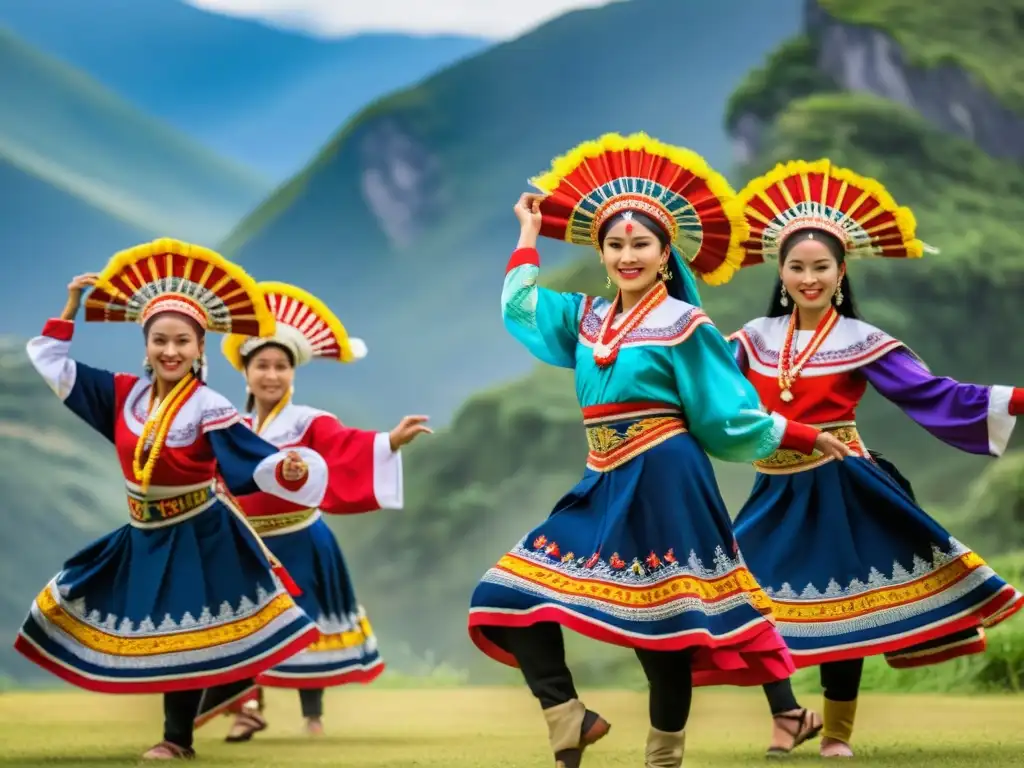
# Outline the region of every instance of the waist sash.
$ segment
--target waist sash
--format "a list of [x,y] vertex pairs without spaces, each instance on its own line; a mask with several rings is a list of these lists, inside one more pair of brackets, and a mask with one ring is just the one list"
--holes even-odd
[[127,502],[133,526],[146,528],[167,526],[181,522],[206,510],[216,501],[216,485],[212,482],[186,487],[150,488],[145,495],[141,494],[139,488],[130,484],[127,487]]
[[[757,471],[766,474],[788,474],[810,470],[834,460],[816,451],[811,456],[791,449],[779,449],[765,459],[752,462]],[[847,445],[855,456],[867,457],[868,454],[855,423],[851,421],[826,424],[813,425],[825,432],[828,432]]]
[[623,403],[588,407],[583,409],[584,422],[589,450],[587,460],[587,467],[593,471],[608,472],[622,466],[633,458],[673,437],[687,432],[686,422],[678,406],[655,403]]
[[259,536],[264,537],[287,534],[305,528],[321,516],[320,509],[311,508],[293,512],[270,515],[253,516],[247,518],[252,528]]

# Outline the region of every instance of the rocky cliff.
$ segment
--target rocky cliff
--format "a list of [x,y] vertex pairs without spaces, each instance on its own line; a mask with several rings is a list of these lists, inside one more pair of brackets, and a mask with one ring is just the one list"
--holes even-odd
[[[1024,116],[998,96],[977,74],[949,56],[941,55],[927,65],[919,63],[920,56],[911,56],[895,37],[878,25],[853,22],[838,15],[835,10],[836,3],[819,0],[806,0],[804,14],[804,30],[809,47],[814,51],[814,63],[823,81],[841,90],[870,93],[910,107],[933,125],[952,134],[966,138],[994,157],[1024,160]],[[735,160],[744,164],[757,154],[769,122],[763,109],[738,103],[730,116],[729,125]],[[1012,24],[1002,26],[1006,35],[1023,38],[1024,17],[1015,17]],[[762,80],[768,81],[781,75],[772,69],[770,64],[760,72]],[[768,83],[774,91],[779,89],[778,83]]]

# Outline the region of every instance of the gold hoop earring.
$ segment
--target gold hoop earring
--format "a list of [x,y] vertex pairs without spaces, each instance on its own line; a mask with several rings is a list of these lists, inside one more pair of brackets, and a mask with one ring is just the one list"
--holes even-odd
[[667,262],[663,262],[659,269],[658,273],[662,280],[666,283],[672,279],[672,275]]
[[780,304],[784,307],[788,307],[789,303],[789,296],[787,291],[784,285],[781,288]]

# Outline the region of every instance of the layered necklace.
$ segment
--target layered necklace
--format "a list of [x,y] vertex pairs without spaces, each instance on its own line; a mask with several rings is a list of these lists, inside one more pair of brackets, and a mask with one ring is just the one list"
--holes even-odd
[[821,346],[838,321],[839,315],[834,306],[830,306],[826,313],[819,322],[807,346],[794,360],[793,346],[797,330],[798,311],[795,307],[790,317],[783,347],[780,353],[778,365],[778,380],[781,392],[780,399],[787,403],[792,402],[794,398],[792,388],[803,368]]
[[[151,385],[147,410],[147,415],[133,455],[133,474],[143,494],[148,490],[156,464],[175,418],[183,405],[202,383],[190,371],[174,386],[162,402],[156,404],[156,381]],[[148,455],[144,464],[141,457],[148,449]]]
[[621,293],[617,295],[602,323],[598,336],[598,340],[593,349],[594,359],[598,366],[603,367],[609,366],[616,360],[620,347],[626,336],[641,324],[646,317],[667,298],[667,288],[664,282],[658,281],[654,287],[631,309],[617,330],[612,328],[616,313],[616,308],[621,304]]

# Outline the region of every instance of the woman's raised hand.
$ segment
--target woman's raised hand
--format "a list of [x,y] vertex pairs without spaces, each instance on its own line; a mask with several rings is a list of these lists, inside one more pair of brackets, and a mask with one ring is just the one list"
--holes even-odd
[[532,193],[523,193],[514,207],[515,214],[520,223],[522,231],[536,236],[540,232],[541,222],[540,204],[545,196]]
[[67,301],[62,315],[62,319],[67,320],[74,320],[80,308],[83,294],[86,288],[90,288],[96,284],[98,277],[98,273],[87,273],[77,276],[70,281],[67,287],[68,295]]

